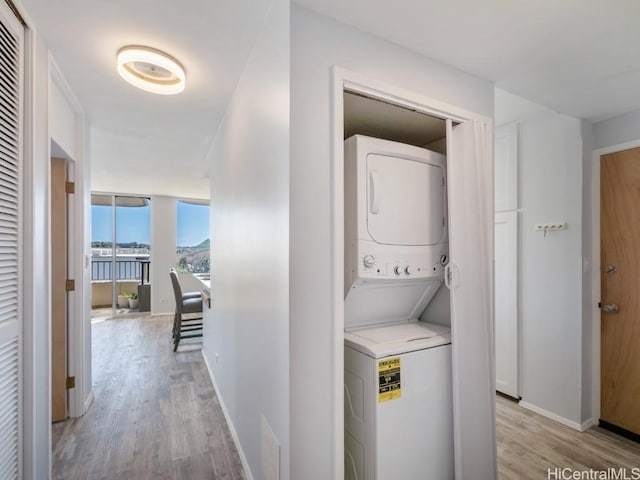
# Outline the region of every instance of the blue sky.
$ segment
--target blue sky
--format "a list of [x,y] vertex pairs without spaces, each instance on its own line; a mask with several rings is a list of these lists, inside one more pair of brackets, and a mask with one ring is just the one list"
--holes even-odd
[[[177,201],[177,246],[194,246],[209,238],[209,206],[193,205]],[[150,224],[151,206],[145,207],[117,207],[116,224],[117,237],[116,242],[121,243],[136,242],[150,244]],[[91,212],[92,220],[92,241],[111,241],[111,206],[92,206]]]
[[194,205],[178,201],[177,204],[177,246],[195,246],[209,238],[209,207],[205,205]]

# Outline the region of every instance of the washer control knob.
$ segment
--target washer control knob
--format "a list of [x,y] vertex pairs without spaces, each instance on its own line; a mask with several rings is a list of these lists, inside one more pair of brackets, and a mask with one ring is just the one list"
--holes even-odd
[[394,268],[394,272],[396,275],[400,275],[402,272],[402,270],[400,266],[396,265]]
[[407,265],[404,270],[407,275],[410,275],[414,273],[414,268],[408,265]]
[[440,263],[443,267],[444,266],[448,263],[448,256],[446,254],[442,254],[440,258]]
[[375,262],[375,257],[372,255],[365,255],[363,259],[363,263],[365,267],[370,268],[374,266]]

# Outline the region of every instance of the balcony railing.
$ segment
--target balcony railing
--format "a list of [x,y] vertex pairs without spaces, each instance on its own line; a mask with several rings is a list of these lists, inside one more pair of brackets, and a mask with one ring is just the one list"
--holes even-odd
[[[149,267],[150,262],[148,258],[144,258],[116,259],[115,266],[115,280],[131,281],[136,280],[142,283],[149,283]],[[94,258],[92,260],[92,266],[91,281],[110,281],[114,279],[114,266],[111,258]]]

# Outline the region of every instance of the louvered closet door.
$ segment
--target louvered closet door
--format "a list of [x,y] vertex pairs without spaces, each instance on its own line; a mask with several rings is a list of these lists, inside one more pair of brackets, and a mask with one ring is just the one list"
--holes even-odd
[[18,479],[21,474],[21,390],[20,379],[21,333],[22,329],[21,312],[21,214],[22,129],[23,123],[23,28],[4,1],[0,0],[0,479]]

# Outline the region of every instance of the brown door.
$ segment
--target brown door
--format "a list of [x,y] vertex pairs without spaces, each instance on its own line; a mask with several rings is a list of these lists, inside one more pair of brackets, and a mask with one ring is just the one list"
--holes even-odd
[[601,303],[601,420],[636,434],[640,434],[640,147],[601,156]]
[[67,390],[66,386],[67,370],[67,293],[66,289],[67,271],[67,220],[66,165],[65,159],[51,158],[51,280],[52,309],[51,338],[52,344],[51,357],[52,421],[59,421],[67,418]]

